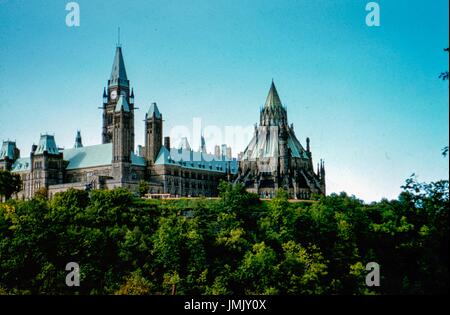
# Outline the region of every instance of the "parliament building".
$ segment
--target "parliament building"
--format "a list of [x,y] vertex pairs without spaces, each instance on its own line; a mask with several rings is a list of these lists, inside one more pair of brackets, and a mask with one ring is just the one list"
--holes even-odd
[[239,159],[232,158],[230,149],[223,145],[221,151],[217,145],[214,154],[206,153],[205,140],[201,138],[201,146],[198,151],[192,150],[186,137],[178,147],[171,146],[169,137],[163,137],[163,116],[155,102],[151,104],[145,116],[145,146],[138,145],[136,152],[134,127],[135,117],[134,91],[128,79],[121,46],[117,46],[110,77],[103,92],[102,117],[102,143],[84,147],[80,131],[76,133],[73,148],[60,148],[54,135],[41,134],[37,145],[33,144],[29,156],[22,157],[14,141],[3,141],[0,151],[0,170],[7,170],[20,175],[23,182],[23,189],[16,197],[29,200],[40,189],[46,187],[50,198],[56,193],[72,188],[79,189],[112,189],[120,186],[137,192],[140,181],[149,183],[149,193],[156,195],[161,194],[173,196],[217,196],[219,180],[245,184],[246,189],[256,193],[263,197],[272,197],[278,188],[285,188],[292,198],[307,199],[313,194],[325,194],[325,171],[322,161],[314,173],[308,138],[306,151],[294,135],[293,126],[288,126],[287,112],[281,103],[273,81],[266,102],[260,114],[260,125],[255,127],[255,135]]

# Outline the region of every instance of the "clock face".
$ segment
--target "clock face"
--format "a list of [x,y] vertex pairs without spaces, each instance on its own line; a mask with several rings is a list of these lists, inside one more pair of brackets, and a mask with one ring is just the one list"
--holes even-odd
[[113,99],[113,100],[117,98],[117,91],[115,90],[113,90],[110,95],[111,99]]

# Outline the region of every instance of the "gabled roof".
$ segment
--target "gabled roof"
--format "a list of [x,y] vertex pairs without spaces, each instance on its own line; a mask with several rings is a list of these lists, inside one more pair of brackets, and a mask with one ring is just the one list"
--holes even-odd
[[49,154],[55,154],[55,155],[59,154],[59,150],[58,149],[53,135],[43,134],[45,135],[41,135],[39,143],[35,152],[33,153],[36,155],[43,154],[45,150]]
[[[66,149],[62,151],[63,153],[63,159],[69,162],[67,170],[104,166],[112,165],[112,143],[108,143],[106,144],[102,144],[77,148]],[[136,156],[133,152],[131,156],[132,165],[145,166],[145,159],[142,157]]]
[[110,85],[113,86],[115,85],[128,86],[129,84],[127,77],[122,51],[121,47],[117,47],[111,73],[110,80]]
[[120,112],[123,108],[123,111],[128,112],[130,111],[129,105],[127,101],[125,96],[121,94],[115,108],[115,112]]
[[112,143],[103,144],[76,148],[67,149],[63,150],[63,159],[69,162],[69,163],[66,169],[69,170],[75,169],[109,165],[112,163]]
[[161,117],[162,117],[157,105],[157,103],[152,103],[147,113],[146,114],[146,118],[150,118],[154,116],[155,116],[155,118],[161,119]]
[[272,81],[271,86],[264,106],[265,107],[273,108],[278,107],[282,107],[282,104],[277,91],[274,83],[272,79]]

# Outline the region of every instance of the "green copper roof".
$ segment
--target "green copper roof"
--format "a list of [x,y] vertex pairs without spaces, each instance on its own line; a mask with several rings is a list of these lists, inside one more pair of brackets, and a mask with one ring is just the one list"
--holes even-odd
[[153,117],[154,114],[155,118],[161,119],[161,114],[158,108],[156,103],[152,103],[146,115],[146,118],[150,118]]
[[122,107],[125,112],[129,112],[130,110],[129,105],[125,97],[126,96],[120,95],[119,99],[116,105],[115,110],[117,112],[121,111],[122,109]]
[[201,152],[189,150],[177,149],[173,148],[169,151],[166,147],[162,147],[155,162],[155,165],[178,165],[185,169],[194,169],[211,171],[224,173],[227,171],[228,165],[231,169],[231,173],[236,175],[238,167],[238,163],[236,159],[231,160],[223,158],[218,158],[213,155]]
[[20,158],[16,160],[12,166],[11,172],[15,173],[18,172],[27,172],[31,170],[31,161],[29,157],[25,158]]
[[282,105],[282,104],[277,91],[274,83],[272,79],[272,83],[264,107],[272,107],[270,108],[281,107]]
[[49,154],[59,154],[59,150],[58,149],[53,135],[49,135],[45,134],[41,135],[39,143],[36,150],[34,154],[36,155],[43,154],[45,150]]
[[127,77],[122,51],[121,47],[117,47],[112,69],[110,79],[110,85],[113,86],[119,85],[124,86],[128,86],[129,84]]
[[15,159],[14,158],[14,150],[16,147],[16,143],[12,141],[4,141],[0,150],[0,160],[5,160],[3,159],[8,158],[11,160]]
[[67,149],[63,150],[63,159],[69,162],[67,169],[69,170],[73,169],[86,168],[101,166],[110,165],[112,161],[112,143],[104,144]]
[[141,166],[146,166],[146,162],[144,157],[136,155],[133,152],[131,156],[132,164],[132,165]]
[[[69,162],[67,169],[70,170],[84,168],[89,168],[94,167],[111,165],[112,161],[112,143],[104,144],[67,149],[62,151],[64,160]],[[145,159],[132,153],[131,160],[132,158],[132,165],[145,166]]]
[[[278,158],[280,153],[279,151],[280,147],[279,128],[280,127],[268,128],[260,126],[245,150],[243,155],[242,160],[255,160],[258,158]],[[288,135],[287,142],[288,148],[290,149],[292,157],[308,159],[308,155],[298,140],[295,134],[290,127],[286,127]]]

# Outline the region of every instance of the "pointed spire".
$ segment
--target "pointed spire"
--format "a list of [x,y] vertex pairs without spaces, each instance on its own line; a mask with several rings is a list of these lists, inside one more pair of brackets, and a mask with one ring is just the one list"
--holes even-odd
[[273,79],[272,80],[271,86],[269,92],[269,93],[266,100],[264,108],[265,107],[272,108],[281,107],[282,105],[282,104],[275,86]]
[[324,162],[321,158],[320,161],[320,177],[323,178],[325,174],[325,169]]
[[129,105],[124,95],[120,95],[119,99],[116,105],[115,112],[120,112],[122,110],[126,112],[129,112],[130,110]]
[[80,130],[77,130],[77,134],[75,140],[74,148],[79,148],[83,147],[81,134]]
[[129,100],[130,100],[130,104],[134,104],[134,90],[132,87],[132,89]]
[[201,136],[201,140],[200,151],[201,152],[206,154],[207,153],[206,150],[206,142],[202,132]]
[[104,86],[103,98],[107,97],[106,89]]
[[162,118],[161,114],[157,106],[157,103],[152,103],[146,115],[146,119],[149,119],[153,117],[160,119]]
[[116,47],[116,52],[115,57],[113,63],[110,80],[110,85],[113,86],[119,85],[122,86],[128,86],[129,84],[127,77],[124,61],[122,52],[122,48],[119,46]]

